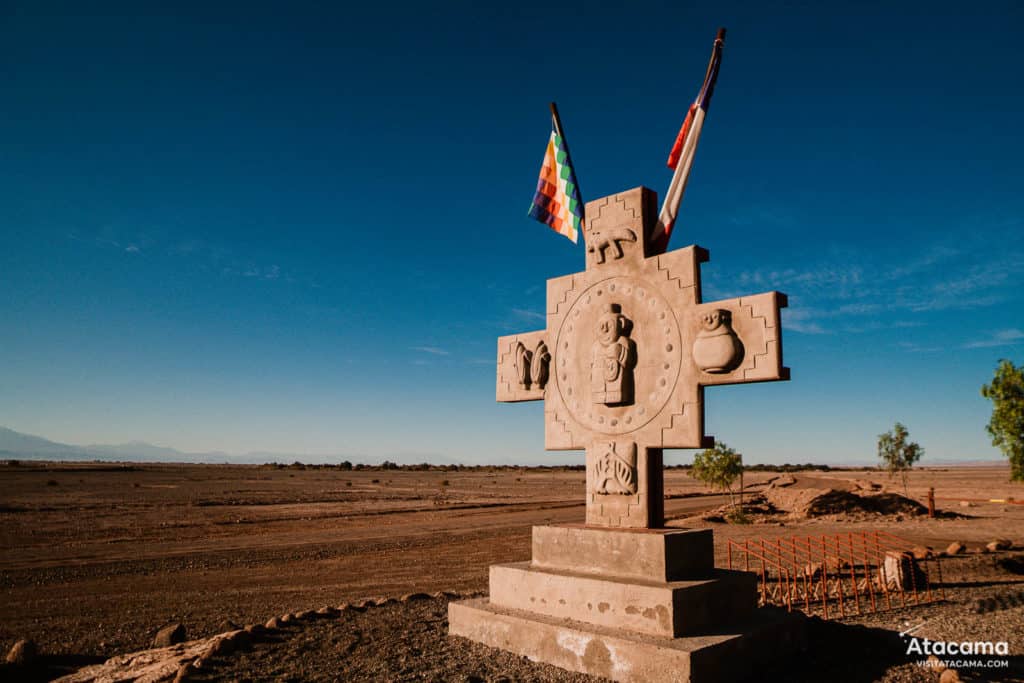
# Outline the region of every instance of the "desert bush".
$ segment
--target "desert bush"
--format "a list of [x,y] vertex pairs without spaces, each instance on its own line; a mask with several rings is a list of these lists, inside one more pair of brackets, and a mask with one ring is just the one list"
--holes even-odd
[[735,524],[750,524],[752,521],[742,508],[737,506],[731,509],[725,514],[724,519],[730,523]]
[[908,472],[913,466],[924,454],[924,449],[918,444],[908,440],[909,433],[906,427],[898,421],[892,430],[878,436],[878,456],[882,462],[882,466],[889,472],[890,477],[900,476],[905,490],[905,495],[909,497],[907,485]]
[[983,385],[981,389],[982,396],[993,401],[993,413],[987,426],[993,445],[1000,449],[1010,462],[1012,481],[1024,481],[1024,366],[1018,367],[1008,360],[1004,359],[999,362],[991,384]]
[[742,456],[722,442],[717,442],[714,447],[696,454],[689,475],[714,488],[728,491],[731,503],[735,505],[732,486],[743,470],[742,461]]

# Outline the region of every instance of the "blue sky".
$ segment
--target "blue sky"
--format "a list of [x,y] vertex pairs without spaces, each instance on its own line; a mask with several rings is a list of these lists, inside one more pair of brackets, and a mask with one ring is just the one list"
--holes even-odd
[[0,425],[72,443],[111,443],[139,439],[181,449],[453,458],[469,462],[576,462],[582,454],[544,453],[542,405],[494,403],[495,337],[542,327],[545,279],[583,268],[583,249],[526,217],[549,128],[548,101],[558,101],[585,201],[644,184],[663,195],[671,176],[663,163],[703,73],[717,26],[729,28],[722,70],[672,245],[700,244],[713,254],[704,268],[705,300],[779,288],[791,297],[784,319],[785,358],[792,382],[707,390],[707,430],[745,453],[748,462],[870,462],[878,434],[903,420],[930,460],[998,457],[984,431],[990,408],[978,393],[1002,356],[1024,362],[1024,171],[1023,9],[1018,3],[823,3],[487,4],[289,3],[14,3],[0,10]]

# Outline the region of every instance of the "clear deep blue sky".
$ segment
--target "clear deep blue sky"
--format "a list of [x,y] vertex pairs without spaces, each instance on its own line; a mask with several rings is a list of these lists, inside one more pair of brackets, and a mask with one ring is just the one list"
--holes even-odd
[[526,217],[549,130],[548,101],[558,101],[585,201],[644,184],[663,194],[671,177],[663,162],[701,80],[717,26],[729,28],[722,68],[672,247],[696,243],[712,251],[704,270],[706,300],[778,288],[791,296],[784,318],[785,361],[794,370],[791,382],[707,390],[707,430],[745,453],[748,462],[873,460],[877,435],[901,419],[926,450],[925,460],[999,457],[983,430],[990,408],[978,393],[1002,356],[1024,362],[1024,133],[1024,10],[1019,3],[718,3],[430,3],[7,3],[0,12],[0,425],[73,443],[112,443],[138,439],[182,449],[455,458],[469,462],[567,462],[582,455],[544,452],[542,405],[494,403],[495,338],[543,326],[544,279],[582,269],[584,250]]

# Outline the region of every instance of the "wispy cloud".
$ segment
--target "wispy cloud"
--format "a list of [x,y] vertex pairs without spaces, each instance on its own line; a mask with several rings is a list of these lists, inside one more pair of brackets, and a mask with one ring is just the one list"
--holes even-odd
[[1019,344],[1024,343],[1024,331],[1013,328],[997,331],[985,338],[969,342],[963,345],[963,348],[981,348],[994,347]]
[[438,347],[430,346],[416,346],[411,348],[411,350],[429,354],[439,356],[447,356],[451,354],[446,350]]
[[914,342],[901,341],[896,343],[896,346],[906,351],[913,353],[935,353],[947,350],[943,347],[931,345],[921,345]]
[[528,309],[518,308],[512,308],[511,311],[514,316],[526,321],[542,321],[546,319],[546,316],[542,313]]
[[[790,295],[791,308],[786,315],[786,327],[796,332],[818,335],[832,330],[852,333],[921,325],[915,314],[939,311],[968,310],[996,305],[1020,297],[1016,283],[1024,279],[1024,243],[1019,234],[1019,226],[1009,226],[993,237],[991,231],[961,232],[956,245],[941,240],[921,247],[914,257],[896,251],[835,250],[826,257],[810,260],[804,268],[761,268],[735,274],[710,274],[705,283],[706,300],[739,296],[754,290],[778,289]],[[1016,344],[1016,340],[993,338],[978,341],[989,345]],[[992,242],[999,243],[999,249],[993,251]]]
[[783,316],[783,325],[784,329],[807,334],[826,334],[827,332],[823,326],[813,320],[816,314],[814,310],[808,309],[795,308],[793,309],[784,309]]
[[[242,254],[239,249],[210,243],[200,239],[191,239],[177,242],[167,239],[160,239],[144,231],[116,230],[108,226],[98,230],[74,230],[68,233],[68,239],[91,244],[102,249],[113,249],[130,254],[161,254],[176,258],[191,260],[200,267],[226,276],[265,281],[279,280],[290,283],[297,282],[296,278],[288,274],[277,264],[260,264]],[[312,287],[318,287],[311,281],[306,283]]]
[[239,274],[247,278],[253,278],[263,280],[278,280],[282,274],[279,266],[275,264],[266,267],[255,265],[250,265],[240,272],[229,267],[222,269],[225,274]]

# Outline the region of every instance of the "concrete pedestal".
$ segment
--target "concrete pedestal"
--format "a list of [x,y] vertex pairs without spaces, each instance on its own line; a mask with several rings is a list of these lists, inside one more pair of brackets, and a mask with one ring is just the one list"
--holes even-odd
[[795,651],[802,645],[802,618],[775,610],[757,609],[756,576],[751,573],[714,569],[711,530],[627,530],[564,525],[533,527],[533,561],[491,566],[489,598],[449,604],[450,633],[559,667],[621,681],[654,681],[693,682],[738,680],[754,672],[759,662]]

